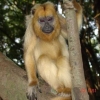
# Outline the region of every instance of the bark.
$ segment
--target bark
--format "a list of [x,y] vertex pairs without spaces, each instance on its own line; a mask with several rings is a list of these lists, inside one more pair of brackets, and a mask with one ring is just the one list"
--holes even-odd
[[[3,100],[1,99],[6,100],[27,100],[26,95],[27,85],[27,81],[26,72],[22,69],[13,63],[10,59],[5,56],[0,52],[0,100]],[[51,88],[42,80],[41,79],[40,86],[42,93],[38,92],[37,96],[38,100],[48,100],[52,97],[55,96],[49,92],[51,92],[50,90]]]
[[[66,21],[68,24],[67,23],[68,38],[69,49],[70,61],[72,69],[72,100],[89,100],[89,97],[87,92],[85,80],[84,76],[83,65],[82,61],[81,50],[79,38],[78,29],[77,24],[76,17],[74,9],[70,9],[72,8],[68,9],[65,9],[65,13]],[[69,1],[67,0],[63,0],[63,1],[66,5]]]
[[25,71],[20,68],[14,64],[11,60],[6,57],[0,52],[0,95],[3,99],[4,100],[27,100],[25,94],[27,83],[27,82],[24,78],[25,74],[26,75]]

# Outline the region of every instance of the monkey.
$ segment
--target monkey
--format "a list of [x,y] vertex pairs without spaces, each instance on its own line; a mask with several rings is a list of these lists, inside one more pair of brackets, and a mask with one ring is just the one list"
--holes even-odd
[[[27,73],[28,79],[28,87],[27,96],[28,100],[37,100],[37,89],[39,85],[38,79],[36,74],[38,73],[57,93],[59,95],[60,93],[60,96],[50,99],[53,100],[71,100],[71,96],[68,96],[67,98],[66,94],[71,94],[72,83],[71,80],[71,69],[69,61],[69,56],[68,47],[66,43],[65,39],[67,39],[67,30],[65,27],[66,23],[65,18],[58,14],[57,12],[54,4],[48,1],[48,2],[41,4],[36,4],[32,9],[30,17],[29,15],[26,22],[27,24],[27,26],[24,38],[24,45],[23,43],[24,49],[24,57],[25,65]],[[77,3],[75,3],[75,8],[77,9],[76,14],[77,18],[78,28],[80,28],[81,22],[82,13],[82,9],[80,5]]]

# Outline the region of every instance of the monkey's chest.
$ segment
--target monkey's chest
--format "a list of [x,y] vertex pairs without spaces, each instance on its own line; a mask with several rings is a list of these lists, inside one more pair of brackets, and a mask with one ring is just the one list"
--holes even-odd
[[55,59],[61,55],[61,45],[59,41],[46,42],[44,41],[39,41],[36,46],[34,51],[34,55],[36,60],[42,55],[45,55],[53,59]]

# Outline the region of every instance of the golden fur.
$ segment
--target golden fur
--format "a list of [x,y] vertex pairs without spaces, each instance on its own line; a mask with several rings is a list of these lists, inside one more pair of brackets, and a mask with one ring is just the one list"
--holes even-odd
[[[65,25],[65,19],[58,14],[57,13],[54,7],[54,3],[53,5],[51,2],[47,2],[43,4],[38,4],[33,8],[35,11],[35,12],[34,16],[30,16],[28,19],[28,23],[25,35],[24,44],[24,56],[25,64],[27,72],[29,85],[28,90],[28,95],[31,96],[34,88],[34,86],[38,85],[38,80],[36,76],[36,70],[45,81],[53,88],[59,93],[71,93],[71,72],[70,73],[71,69],[69,62],[69,57],[68,48],[66,44],[65,38],[67,38],[66,28],[61,27]],[[53,21],[54,28],[53,32],[49,34],[46,34],[42,32],[39,24],[38,21],[39,18],[46,16],[53,16],[54,18],[54,23]],[[58,97],[53,99],[51,100],[71,100],[71,97]],[[79,25],[77,26],[80,26],[80,23],[78,22]],[[80,16],[81,18],[81,15],[77,16],[79,17]],[[81,19],[82,18],[78,19],[81,20]]]
[[[40,36],[38,37],[40,38],[47,41],[51,40],[57,37],[60,31],[60,24],[59,19],[57,14],[55,14],[56,10],[55,12],[54,5],[52,3],[48,3],[50,4],[46,3],[44,4],[41,6],[42,5],[38,6],[40,5],[34,7],[35,10],[36,8],[35,13],[35,14],[32,20],[33,28],[33,29],[36,34],[36,36]],[[40,30],[40,26],[38,22],[39,21],[35,21],[37,20],[41,17],[45,17],[46,16],[54,16],[55,20],[54,21],[54,31],[50,34],[49,35],[45,34]]]

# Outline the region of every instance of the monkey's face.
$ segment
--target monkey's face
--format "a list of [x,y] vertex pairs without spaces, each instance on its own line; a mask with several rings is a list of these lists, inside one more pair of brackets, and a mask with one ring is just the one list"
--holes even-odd
[[52,3],[48,2],[43,4],[38,4],[33,8],[34,12],[33,23],[33,29],[36,35],[40,38],[44,40],[50,41],[51,40],[55,38],[59,35],[60,31],[60,24],[59,19],[57,13],[55,9],[55,7]]
[[45,16],[40,18],[39,17],[39,21],[40,27],[43,33],[44,31],[45,34],[49,34],[52,33],[53,29],[54,31],[54,26],[53,28],[54,24],[53,26],[54,18],[53,16]]

